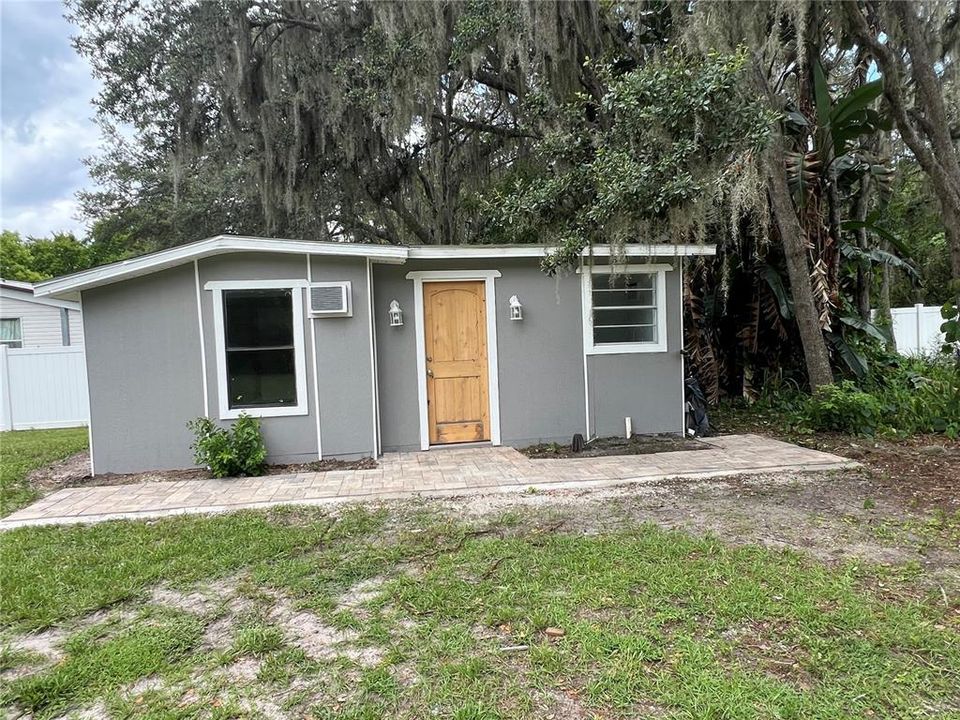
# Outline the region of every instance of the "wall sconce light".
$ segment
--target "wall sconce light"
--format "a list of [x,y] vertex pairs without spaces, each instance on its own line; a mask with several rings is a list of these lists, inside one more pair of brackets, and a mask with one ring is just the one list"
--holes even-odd
[[399,305],[398,301],[394,299],[390,303],[388,312],[389,320],[389,325],[392,327],[396,327],[403,326],[403,312]]
[[522,305],[517,295],[512,295],[509,300],[510,310],[510,319],[513,321],[519,321],[523,319],[522,310]]

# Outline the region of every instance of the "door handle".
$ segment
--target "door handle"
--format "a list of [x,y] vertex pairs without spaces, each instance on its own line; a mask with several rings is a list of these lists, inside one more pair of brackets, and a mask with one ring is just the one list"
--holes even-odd
[[433,371],[431,369],[427,369],[427,371],[426,372],[429,377],[433,377],[434,375]]

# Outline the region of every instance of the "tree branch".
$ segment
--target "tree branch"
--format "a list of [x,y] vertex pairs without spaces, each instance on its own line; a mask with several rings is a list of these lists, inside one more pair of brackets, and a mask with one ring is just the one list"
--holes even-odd
[[442,122],[447,121],[452,123],[463,129],[468,129],[480,132],[496,134],[505,137],[528,138],[534,138],[537,136],[518,128],[498,125],[460,118],[452,115],[448,116],[438,112],[433,112],[431,118]]

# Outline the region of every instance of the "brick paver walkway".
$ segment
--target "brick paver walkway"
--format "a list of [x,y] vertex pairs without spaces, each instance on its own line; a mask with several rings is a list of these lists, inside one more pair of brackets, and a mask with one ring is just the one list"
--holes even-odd
[[121,518],[148,518],[187,513],[212,513],[285,504],[320,504],[353,500],[493,492],[594,487],[634,482],[649,483],[668,478],[698,478],[794,470],[831,470],[858,465],[844,458],[755,435],[708,437],[709,451],[680,451],[642,455],[573,459],[531,460],[510,447],[445,448],[422,452],[385,454],[376,470],[336,471],[222,480],[190,480],[62,489],[0,521],[0,530],[23,525],[92,522]]

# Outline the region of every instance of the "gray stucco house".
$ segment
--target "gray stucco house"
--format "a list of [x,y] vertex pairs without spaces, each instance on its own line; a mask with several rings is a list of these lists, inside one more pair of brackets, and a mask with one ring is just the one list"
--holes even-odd
[[220,236],[38,284],[35,295],[81,302],[90,398],[91,463],[96,473],[192,467],[188,420],[203,415],[228,423],[242,411],[261,418],[271,463],[308,462],[319,458],[373,456],[388,451],[426,450],[449,444],[475,442],[521,446],[542,441],[568,442],[576,432],[589,437],[622,434],[628,417],[635,433],[683,433],[684,419],[681,292],[684,256],[715,253],[711,245],[630,245],[612,273],[610,248],[596,246],[577,272],[556,279],[539,270],[544,246],[393,246]]

